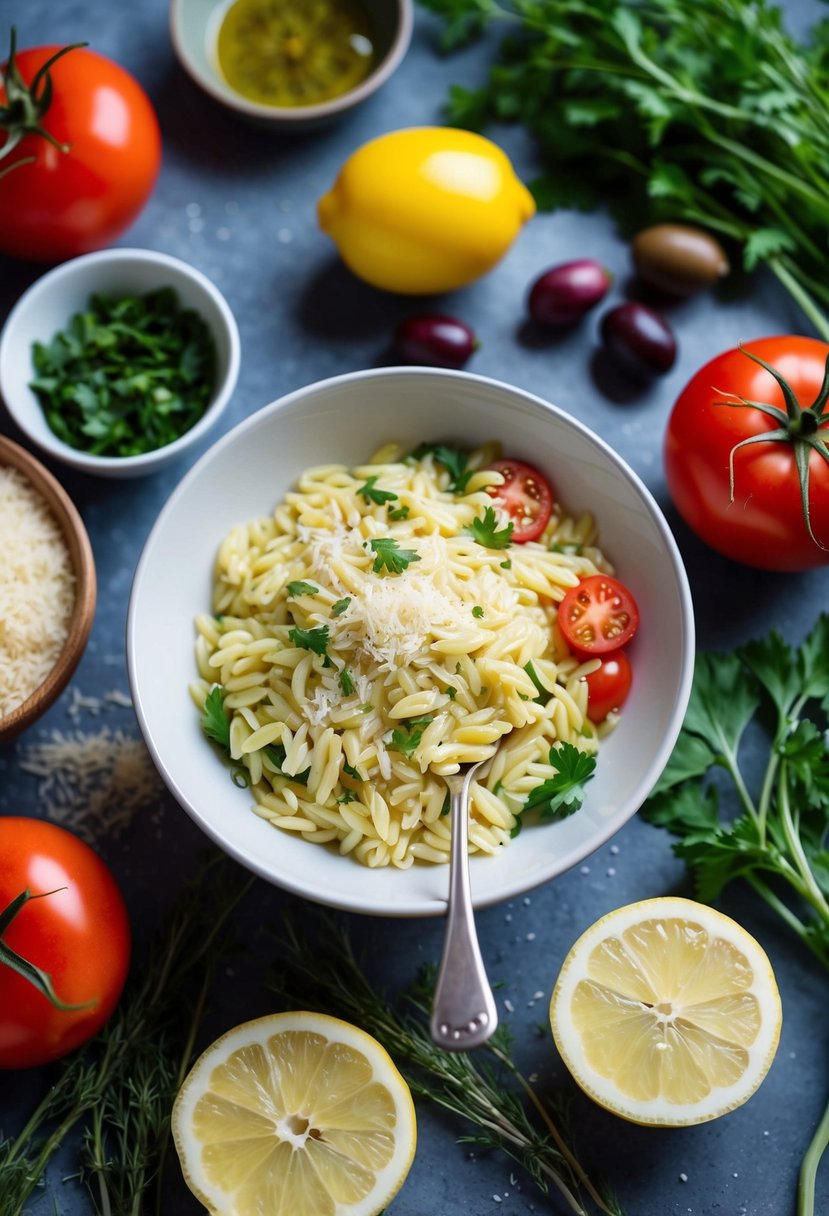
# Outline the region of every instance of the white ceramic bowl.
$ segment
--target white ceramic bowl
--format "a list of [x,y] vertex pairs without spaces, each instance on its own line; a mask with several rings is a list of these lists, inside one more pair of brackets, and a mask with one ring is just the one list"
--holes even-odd
[[[0,335],[0,396],[13,420],[24,434],[45,453],[83,472],[110,477],[132,477],[148,474],[177,459],[206,436],[222,414],[237,384],[240,362],[240,344],[237,323],[224,297],[205,275],[180,259],[158,252],[141,249],[113,248],[70,259],[40,277],[24,292],[10,313]],[[203,317],[213,335],[217,352],[216,385],[206,411],[191,429],[168,445],[140,455],[125,457],[97,456],[67,445],[50,430],[39,402],[29,385],[35,374],[32,362],[32,348],[35,341],[46,342],[66,327],[72,316],[87,307],[90,295],[99,292],[115,297],[148,292],[165,286],[174,288],[182,307],[194,309]]]
[[376,92],[394,72],[407,52],[412,35],[414,16],[414,0],[362,0],[374,27],[375,66],[360,84],[341,95],[317,104],[293,107],[279,107],[259,103],[244,97],[227,83],[219,67],[216,45],[219,28],[232,0],[170,0],[170,33],[175,52],[182,66],[197,85],[216,101],[241,117],[259,127],[281,132],[302,131],[323,126],[348,113]]
[[356,372],[310,385],[263,408],[220,439],[190,470],[166,504],[149,536],[136,571],[128,613],[127,658],[133,697],[143,735],[170,790],[210,838],[255,873],[300,895],[338,908],[392,916],[440,914],[446,907],[448,868],[416,865],[407,870],[375,869],[274,828],[253,813],[249,793],[232,785],[227,766],[203,737],[187,686],[195,677],[193,616],[209,609],[212,571],[217,547],[232,525],[269,512],[305,468],[327,462],[361,463],[385,440],[412,445],[442,440],[465,447],[499,438],[509,455],[528,460],[548,474],[561,500],[571,512],[591,511],[598,520],[601,546],[638,600],[642,624],[629,648],[635,683],[616,730],[602,743],[595,777],[588,783],[583,809],[560,823],[527,827],[498,858],[471,858],[471,888],[476,906],[490,905],[532,888],[573,866],[613,835],[638,809],[661,773],[679,732],[690,691],[694,653],[693,611],[687,578],[673,537],[651,493],[612,449],[580,423],[539,398],[509,385],[466,373],[403,367]]

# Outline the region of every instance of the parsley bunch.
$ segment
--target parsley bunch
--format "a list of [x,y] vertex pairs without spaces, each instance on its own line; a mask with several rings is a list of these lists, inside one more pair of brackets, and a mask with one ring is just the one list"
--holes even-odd
[[[804,641],[795,649],[775,631],[728,654],[699,653],[685,722],[671,758],[643,810],[644,817],[679,837],[673,849],[691,867],[700,899],[713,903],[727,884],[738,877],[746,880],[829,970],[829,628],[829,615],[822,614]],[[829,1140],[829,1107],[801,1166],[799,1216],[813,1216],[816,1169]],[[764,740],[764,770],[756,790],[751,788],[744,771],[746,751],[756,751],[758,734]],[[729,776],[725,784],[712,778],[721,769]]]
[[829,148],[829,20],[814,26],[808,43],[798,42],[784,30],[781,8],[759,0],[631,0],[421,0],[445,19],[442,46],[453,50],[498,22],[509,29],[483,88],[452,88],[447,115],[454,125],[478,128],[490,121],[519,121],[534,137],[549,172],[533,186],[539,206],[591,209],[610,204],[625,233],[663,220],[684,221],[714,231],[740,251],[745,270],[766,264],[800,305],[822,338],[829,339],[829,286],[822,272],[829,219],[829,181],[825,172]]

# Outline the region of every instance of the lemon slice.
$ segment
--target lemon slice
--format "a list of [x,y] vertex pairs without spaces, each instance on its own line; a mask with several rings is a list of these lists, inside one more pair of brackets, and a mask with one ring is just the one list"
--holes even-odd
[[176,1098],[171,1119],[175,1143],[187,1185],[211,1213],[223,1216],[376,1216],[401,1187],[413,1160],[416,1143],[415,1111],[408,1087],[383,1047],[365,1032],[336,1018],[309,1012],[290,1012],[263,1017],[235,1027],[212,1044],[195,1063]]
[[565,960],[552,996],[549,1016],[557,1048],[579,1086],[601,1106],[635,1123],[681,1127],[711,1120],[742,1104],[754,1093],[770,1067],[778,1043],[782,1019],[780,997],[769,960],[758,942],[732,919],[705,905],[677,897],[661,897],[621,907],[597,921],[575,943]]

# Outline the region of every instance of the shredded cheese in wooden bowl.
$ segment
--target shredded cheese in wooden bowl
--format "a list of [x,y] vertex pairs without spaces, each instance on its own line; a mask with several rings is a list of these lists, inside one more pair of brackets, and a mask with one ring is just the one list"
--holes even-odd
[[56,479],[31,455],[14,442],[0,437],[0,742],[13,738],[50,706],[65,687],[83,653],[94,616],[96,589],[94,561],[86,529],[73,503]]

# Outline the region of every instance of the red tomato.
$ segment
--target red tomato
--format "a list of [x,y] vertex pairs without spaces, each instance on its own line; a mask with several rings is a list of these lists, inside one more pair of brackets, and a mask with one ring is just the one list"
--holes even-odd
[[113,1012],[126,978],[130,954],[130,929],[125,905],[112,874],[95,852],[72,833],[38,818],[0,817],[0,909],[5,908],[26,889],[44,897],[28,900],[2,936],[6,946],[51,976],[55,993],[63,1003],[89,1007],[67,1011],[56,1008],[38,988],[8,966],[0,963],[0,1069],[30,1068],[61,1057],[87,1041],[101,1028]]
[[[160,167],[161,139],[157,119],[149,99],[134,78],[116,63],[92,51],[76,47],[60,57],[49,70],[54,92],[41,117],[41,127],[68,150],[61,150],[37,133],[26,134],[0,164],[0,168],[14,165],[0,181],[0,251],[13,256],[41,261],[58,261],[110,245],[138,216],[153,190]],[[0,100],[4,103],[31,85],[38,71],[60,48],[46,45],[14,54],[14,67],[4,67]],[[0,150],[14,133],[13,122],[0,123]],[[15,163],[32,157],[33,163]]]
[[[667,484],[676,507],[691,529],[719,553],[754,567],[777,570],[801,570],[829,563],[829,463],[818,452],[805,447],[809,472],[808,498],[813,538],[805,522],[797,464],[799,441],[791,442],[787,436],[799,427],[819,441],[828,439],[829,418],[821,420],[819,399],[829,353],[829,344],[809,337],[783,336],[750,341],[744,348],[775,368],[790,385],[797,402],[793,425],[787,418],[784,394],[775,377],[739,349],[728,350],[712,360],[694,375],[675,403],[667,429],[664,453]],[[770,405],[783,412],[777,419],[756,408],[723,404],[730,396]],[[768,433],[769,439],[737,447],[744,440]],[[733,452],[733,502],[730,493],[729,461]]]
[[620,709],[629,694],[632,682],[632,668],[625,652],[618,649],[602,660],[600,667],[585,677],[588,688],[588,716],[595,723],[603,722],[611,711]]
[[507,511],[513,524],[512,542],[525,543],[538,538],[544,530],[552,512],[553,498],[551,487],[543,475],[530,465],[511,459],[495,461],[490,467],[506,478],[503,485],[492,488],[488,491],[501,507]]
[[616,651],[630,641],[636,631],[639,621],[638,607],[632,594],[622,583],[606,574],[587,576],[566,593],[558,608],[558,623],[565,640],[570,648],[578,653],[594,657]]

